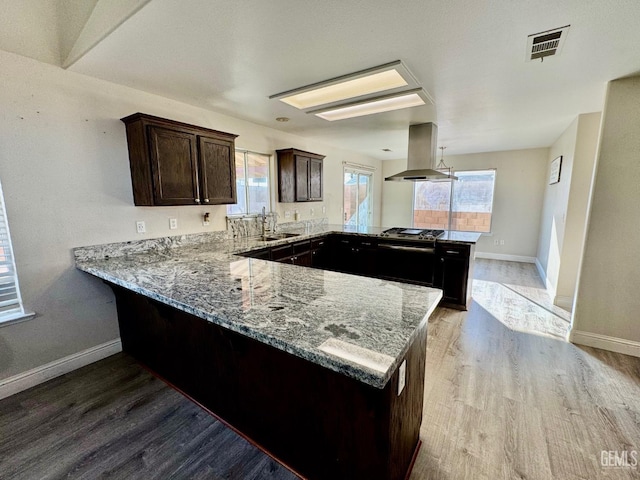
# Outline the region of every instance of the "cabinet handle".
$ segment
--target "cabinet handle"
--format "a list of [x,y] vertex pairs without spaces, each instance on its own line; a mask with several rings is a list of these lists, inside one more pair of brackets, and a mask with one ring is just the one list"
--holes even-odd
[[440,261],[443,262],[444,262],[444,258],[440,258]]
[[448,250],[444,253],[451,254],[456,254],[456,255],[460,253],[459,251]]
[[205,199],[204,200],[205,203],[209,203],[210,200],[207,198]]
[[194,201],[196,203],[200,203],[200,199],[199,198],[195,198]]

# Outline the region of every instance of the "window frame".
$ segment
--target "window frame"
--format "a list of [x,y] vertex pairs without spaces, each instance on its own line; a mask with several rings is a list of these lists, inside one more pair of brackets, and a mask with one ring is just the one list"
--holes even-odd
[[15,260],[14,250],[12,245],[11,234],[6,209],[6,204],[4,198],[4,191],[0,182],[0,226],[6,230],[7,236],[6,248],[9,250],[8,254],[3,251],[3,255],[9,257],[10,261],[8,267],[10,273],[13,278],[13,285],[15,286],[17,307],[6,312],[0,312],[0,327],[18,321],[27,317],[31,317],[34,315],[25,313],[24,306],[20,289],[18,275]]
[[[455,175],[460,172],[486,172],[490,171],[494,172],[494,178],[492,191],[491,216],[489,228],[489,232],[480,232],[468,230],[455,230],[457,231],[479,233],[482,235],[493,236],[493,223],[495,199],[495,193],[497,178],[497,168],[493,168],[460,169],[451,169],[451,175]],[[452,208],[453,206],[453,201],[454,181],[449,181],[450,185],[448,217],[448,226],[447,230],[451,231],[453,212]],[[416,185],[423,182],[413,182],[412,206],[411,227],[420,228],[422,227],[415,227],[415,215],[416,193]]]
[[[246,211],[238,213],[229,213],[229,207],[232,205],[237,205],[238,203],[227,205],[227,209],[226,216],[230,218],[251,217],[260,215],[260,212],[249,212],[249,207],[250,203],[249,196],[249,184],[247,174],[247,162],[248,154],[253,154],[267,157],[267,186],[268,190],[266,211],[271,212],[273,201],[272,180],[272,161],[273,155],[266,153],[245,149],[236,148],[234,151],[234,168],[235,166],[235,155],[241,152],[244,156],[244,181],[244,194],[246,209]],[[241,193],[237,190],[237,197]]]

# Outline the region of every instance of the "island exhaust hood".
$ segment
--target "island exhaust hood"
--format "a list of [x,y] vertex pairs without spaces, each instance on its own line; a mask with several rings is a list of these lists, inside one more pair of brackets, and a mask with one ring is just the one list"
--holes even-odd
[[409,138],[407,168],[408,169],[397,174],[385,178],[385,181],[411,181],[456,180],[458,177],[436,170],[437,125],[431,122],[422,124],[412,125],[409,128]]

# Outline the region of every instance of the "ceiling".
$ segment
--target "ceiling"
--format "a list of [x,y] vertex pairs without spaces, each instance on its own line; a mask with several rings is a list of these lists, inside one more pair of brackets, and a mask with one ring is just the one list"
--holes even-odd
[[[472,0],[449,2],[438,0],[328,0],[320,1],[303,0],[151,0],[136,11],[68,68],[73,71],[129,86],[383,159],[403,158],[406,154],[409,124],[433,121],[439,125],[439,145],[447,146],[447,155],[550,146],[578,114],[602,110],[606,81],[640,71],[640,3],[636,0],[541,0],[534,2],[511,0]],[[434,100],[434,105],[332,122],[304,113],[269,96],[276,93],[390,62],[401,59]],[[571,24],[561,55],[543,61],[525,62],[527,35]],[[287,124],[274,121],[282,116],[291,118]]]

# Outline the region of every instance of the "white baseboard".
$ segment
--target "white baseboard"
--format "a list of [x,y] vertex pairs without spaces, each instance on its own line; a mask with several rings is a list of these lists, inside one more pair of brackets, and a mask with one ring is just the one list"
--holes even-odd
[[551,296],[555,298],[556,289],[554,285],[551,283],[547,277],[546,272],[542,266],[537,258],[535,258],[535,264],[541,279],[545,285],[545,287]]
[[555,296],[554,300],[554,304],[560,307],[569,311],[572,311],[573,305],[573,297],[563,296]]
[[572,330],[569,335],[569,341],[573,343],[597,348],[638,357],[640,357],[640,342],[632,341],[620,338],[603,335],[582,331]]
[[475,258],[489,259],[498,260],[519,262],[528,263],[535,263],[536,259],[535,257],[505,254],[484,252],[475,252]]
[[0,399],[2,399],[82,367],[122,351],[122,346],[120,338],[71,355],[8,378],[0,380]]

